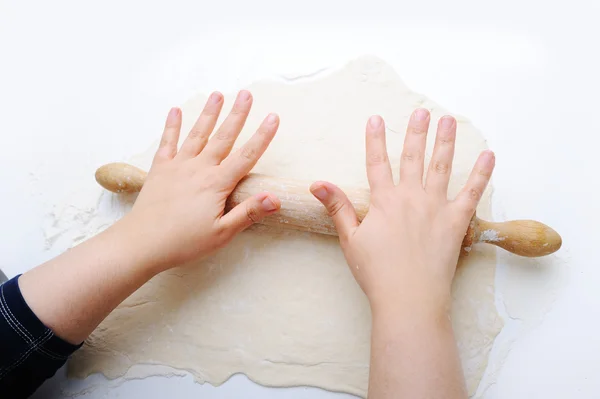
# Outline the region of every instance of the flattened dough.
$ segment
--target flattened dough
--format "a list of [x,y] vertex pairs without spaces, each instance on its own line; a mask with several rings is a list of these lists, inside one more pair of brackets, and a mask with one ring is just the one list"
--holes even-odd
[[[154,278],[119,306],[97,329],[70,361],[69,375],[82,378],[99,371],[110,378],[124,377],[135,364],[159,364],[189,371],[199,381],[219,385],[239,371],[255,381],[268,386],[310,385],[366,397],[369,363],[370,312],[366,299],[347,268],[336,238],[296,232],[268,232],[255,229],[242,234],[230,245],[206,260],[168,271]],[[376,58],[362,57],[323,79],[291,85],[277,82],[258,82],[248,87],[254,95],[254,107],[237,145],[246,141],[269,111],[281,115],[281,126],[276,138],[256,168],[256,172],[310,181],[328,180],[344,186],[368,187],[364,164],[364,127],[370,114],[380,114],[386,119],[388,147],[393,170],[397,174],[404,133],[409,115],[415,107],[430,108],[433,122],[447,112],[425,97],[410,91],[388,65]],[[462,259],[453,288],[453,320],[469,392],[474,394],[485,369],[492,345],[503,324],[494,304],[495,251],[485,246],[474,246],[468,258]],[[466,120],[458,117],[458,133],[450,196],[454,196],[466,180],[477,155],[487,146],[480,133]],[[182,132],[187,133],[207,98],[200,95],[183,105],[184,125]],[[490,192],[488,188],[478,209],[479,216],[490,218]],[[138,158],[138,165],[148,169],[153,153],[149,151]],[[428,140],[427,163],[431,154],[436,123],[432,123]],[[229,95],[224,110],[229,110],[234,95]],[[147,374],[155,374],[151,366]]]

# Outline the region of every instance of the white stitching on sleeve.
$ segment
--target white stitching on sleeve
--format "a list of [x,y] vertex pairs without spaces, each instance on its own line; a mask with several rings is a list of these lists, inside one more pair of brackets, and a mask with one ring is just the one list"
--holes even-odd
[[2,379],[6,374],[12,370],[17,367],[26,360],[29,356],[38,346],[42,345],[50,339],[51,339],[53,335],[50,329],[45,334],[39,337],[34,343],[34,345],[30,346],[27,351],[23,353],[21,357],[14,363],[10,366],[4,369],[5,370],[0,370],[0,379]]

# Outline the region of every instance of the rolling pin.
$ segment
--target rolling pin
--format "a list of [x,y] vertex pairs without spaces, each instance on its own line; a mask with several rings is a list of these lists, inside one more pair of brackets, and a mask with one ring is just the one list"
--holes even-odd
[[[308,189],[309,184],[305,182],[278,178],[252,173],[240,181],[226,202],[226,212],[253,195],[266,191],[274,194],[281,200],[281,208],[279,212],[262,219],[259,223],[281,229],[291,229],[329,235],[337,235],[333,222],[320,202],[314,198]],[[472,219],[462,244],[463,253],[467,254],[475,243],[486,243],[495,245],[520,256],[531,257],[545,256],[558,250],[562,244],[562,239],[556,231],[540,222],[528,220],[519,220],[495,223],[483,220],[474,215]],[[94,177],[103,188],[115,193],[135,193],[142,189],[147,173],[137,167],[124,163],[111,163],[98,168]],[[353,204],[360,221],[366,216],[370,201],[370,194],[368,190],[360,189],[344,189]]]

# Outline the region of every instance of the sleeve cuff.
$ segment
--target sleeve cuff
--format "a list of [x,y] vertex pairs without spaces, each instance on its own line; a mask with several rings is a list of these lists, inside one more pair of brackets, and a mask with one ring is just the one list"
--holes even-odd
[[[3,284],[0,288],[0,315],[5,319],[4,323],[8,324],[12,333],[12,339],[16,339],[20,341],[19,345],[27,345],[33,351],[37,349],[42,354],[55,359],[65,359],[84,344],[74,345],[62,339],[54,334],[51,329],[44,325],[30,308],[23,297],[18,283],[19,275]],[[37,344],[38,348],[33,349]]]

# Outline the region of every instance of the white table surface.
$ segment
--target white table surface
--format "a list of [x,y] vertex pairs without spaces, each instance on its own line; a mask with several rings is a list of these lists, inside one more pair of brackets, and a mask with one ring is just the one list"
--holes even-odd
[[[552,288],[552,300],[541,309],[528,309],[536,321],[512,345],[485,398],[594,398],[600,395],[599,361],[600,265],[596,251],[600,224],[599,186],[600,160],[599,70],[600,4],[594,0],[557,0],[455,1],[263,1],[100,1],[0,1],[0,165],[2,227],[0,237],[1,267],[10,278],[63,251],[68,243],[59,241],[46,251],[41,227],[50,208],[92,176],[96,166],[141,152],[159,133],[168,108],[181,104],[195,92],[217,89],[228,93],[260,77],[301,76],[326,67],[335,67],[360,54],[376,54],[392,64],[411,88],[425,94],[453,112],[468,116],[483,132],[497,155],[494,205],[507,218],[531,218],[545,221],[564,235],[563,268],[531,277],[548,279],[548,285],[538,285],[531,296],[545,295]],[[337,395],[313,388],[274,389],[261,387],[238,375],[219,388],[196,384],[188,378],[154,378],[127,382],[115,388],[101,387],[82,396],[86,398],[123,397],[233,398],[248,397],[291,398],[329,398]],[[59,398],[65,382],[62,373],[45,385],[36,397]]]

